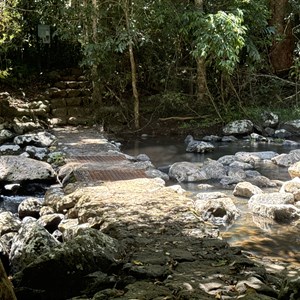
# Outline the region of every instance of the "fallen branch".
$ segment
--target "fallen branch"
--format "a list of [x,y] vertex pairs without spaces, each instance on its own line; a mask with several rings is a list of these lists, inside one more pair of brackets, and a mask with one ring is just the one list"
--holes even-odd
[[157,120],[161,121],[176,120],[184,121],[189,120],[198,119],[208,117],[207,115],[205,116],[199,116],[191,117],[193,116],[179,117],[174,117],[160,118]]

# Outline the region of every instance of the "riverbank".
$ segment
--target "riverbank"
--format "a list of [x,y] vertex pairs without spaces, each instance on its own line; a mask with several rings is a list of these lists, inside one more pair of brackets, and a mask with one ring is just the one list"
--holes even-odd
[[[281,290],[285,279],[289,277],[297,277],[297,273],[286,264],[254,256],[240,248],[231,247],[218,237],[218,228],[202,220],[193,209],[193,202],[189,195],[177,185],[173,187],[165,187],[162,179],[155,179],[145,175],[141,179],[140,172],[137,178],[106,181],[102,180],[87,181],[65,184],[64,188],[57,186],[47,193],[43,206],[48,212],[32,224],[40,223],[48,215],[59,215],[61,221],[56,226],[62,234],[60,244],[47,251],[39,251],[40,255],[13,276],[13,281],[18,299],[182,299],[239,299],[287,299]],[[122,167],[130,170],[150,163],[142,160],[119,160],[119,156],[124,156],[118,150],[118,144],[107,141],[104,132],[96,128],[65,127],[53,129],[53,133],[57,138],[56,149],[64,152],[67,160],[77,158],[75,166],[73,160],[71,170],[78,169],[82,171],[110,169],[114,173]],[[97,241],[101,240],[101,250],[93,242],[92,238]],[[93,158],[105,156],[105,161]],[[22,224],[27,230],[31,226]],[[25,245],[27,249],[34,245]],[[106,160],[113,155],[114,159]]]

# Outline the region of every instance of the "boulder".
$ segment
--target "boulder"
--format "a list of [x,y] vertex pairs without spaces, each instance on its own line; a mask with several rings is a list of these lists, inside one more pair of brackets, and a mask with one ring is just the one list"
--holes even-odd
[[53,135],[47,132],[37,132],[39,133],[20,135],[15,137],[14,139],[14,143],[23,147],[29,145],[33,145],[39,147],[48,147],[52,145],[56,140],[56,137]]
[[292,134],[295,135],[299,135],[300,129],[300,119],[295,119],[297,120],[286,121],[288,122],[283,123],[282,128],[283,129],[287,130],[288,131]]
[[49,152],[48,148],[42,147],[30,146],[26,146],[25,150],[29,155],[32,158],[40,160],[46,160],[47,156],[47,155]]
[[11,271],[14,274],[20,271],[35,260],[40,255],[47,252],[51,249],[59,244],[57,240],[43,227],[36,222],[31,220],[23,222],[21,227],[17,235],[13,239],[10,253]]
[[237,219],[240,214],[240,212],[235,205],[230,197],[219,197],[214,199],[207,199],[205,200],[201,199],[197,199],[194,204],[195,205],[195,209],[198,213],[205,221],[208,220],[216,224],[227,224],[232,222]]
[[44,227],[46,229],[51,233],[58,229],[58,226],[64,218],[64,215],[62,214],[54,213],[52,214],[46,214],[40,217],[37,221],[37,223]]
[[42,299],[68,299],[77,295],[86,288],[84,278],[89,274],[98,271],[105,273],[113,272],[114,268],[122,261],[120,259],[124,253],[117,240],[110,237],[95,229],[84,229],[79,232],[75,238],[64,243],[39,256],[35,261],[28,265],[20,272],[14,275],[13,282],[18,299],[36,299],[37,294]]
[[0,180],[12,182],[16,181],[33,180],[50,180],[55,178],[55,172],[51,166],[51,165],[45,162],[39,161],[29,158],[25,158],[18,156],[0,156]]
[[277,127],[278,123],[279,123],[279,119],[278,115],[272,112],[268,112],[266,111],[261,114],[262,122],[262,126],[265,127],[269,127],[273,128]]
[[253,130],[253,123],[249,120],[237,120],[227,124],[223,129],[224,136],[225,135],[237,135],[250,134]]
[[169,176],[171,179],[175,179],[179,182],[194,182],[213,179],[219,179],[226,175],[226,170],[224,166],[220,163],[216,161],[212,160],[207,160],[202,166],[199,164],[187,162],[182,162],[174,163],[170,168],[169,172]]
[[285,139],[290,137],[293,135],[290,132],[284,129],[278,129],[277,131],[276,129],[273,136],[276,138],[281,139]]
[[294,204],[294,196],[290,193],[286,193],[274,192],[270,193],[264,194],[265,193],[253,195],[248,202],[248,206],[251,211],[255,214],[272,219],[280,223],[289,223],[300,218],[300,210]]
[[223,136],[221,140],[223,142],[229,143],[234,142],[236,142],[238,140],[235,136],[231,135],[227,136]]
[[236,160],[247,163],[253,164],[260,161],[265,160],[270,160],[278,155],[279,154],[273,151],[269,151],[251,152],[244,152],[240,151],[242,152],[238,152],[235,154]]
[[21,153],[22,151],[20,147],[21,146],[15,145],[3,145],[1,146],[0,147],[0,155],[16,155]]
[[199,181],[204,180],[206,179],[206,175],[204,171],[201,170],[201,164],[197,164],[189,162],[179,162],[172,164],[169,170],[169,174],[170,179],[174,179],[178,181],[179,182],[195,182]]
[[291,178],[300,177],[300,161],[299,161],[295,163],[294,163],[288,168],[288,172],[291,177]]
[[14,135],[11,131],[6,129],[2,129],[1,131],[0,129],[0,144],[4,143],[13,139]]
[[186,150],[186,152],[205,153],[214,151],[215,148],[213,144],[209,143],[209,142],[193,140],[195,139],[190,135],[188,135],[185,139],[185,144],[187,145]]
[[263,193],[263,191],[258,187],[254,185],[249,182],[239,182],[235,187],[233,191],[233,195],[247,198],[251,198],[253,195]]
[[0,236],[10,232],[17,232],[21,226],[21,222],[19,218],[10,212],[8,211],[0,213]]
[[40,214],[39,213],[42,206],[42,200],[34,197],[30,197],[22,201],[18,207],[18,213],[20,218],[22,219],[27,216],[30,216],[35,218],[39,218]]
[[298,177],[296,177],[291,180],[283,183],[283,184],[281,187],[280,192],[287,193],[292,193],[294,196],[295,201],[300,201],[300,178]]

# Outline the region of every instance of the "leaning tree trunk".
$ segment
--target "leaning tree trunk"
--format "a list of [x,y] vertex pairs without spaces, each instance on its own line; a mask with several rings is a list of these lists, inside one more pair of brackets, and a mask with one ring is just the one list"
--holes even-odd
[[138,129],[140,128],[140,123],[139,118],[140,120],[139,109],[139,96],[137,86],[137,70],[135,60],[133,45],[133,41],[131,36],[130,27],[130,19],[129,14],[130,4],[128,0],[125,1],[124,13],[125,11],[126,28],[129,36],[129,40],[128,47],[130,60],[131,70],[131,82],[133,94],[134,102],[134,120],[135,128]]
[[280,73],[288,70],[293,64],[293,54],[295,43],[292,32],[292,25],[290,19],[286,19],[288,13],[287,9],[288,9],[289,0],[270,0],[270,7],[272,15],[270,21],[270,25],[275,27],[276,31],[282,38],[278,41],[274,40],[271,50],[270,55],[270,61],[272,66],[275,73]]
[[[199,101],[203,102],[205,98],[207,90],[206,73],[206,69],[205,60],[204,58],[198,57],[197,59],[196,57],[197,71],[197,97],[199,100]],[[196,9],[202,12],[203,10],[203,4],[204,0],[195,0],[195,5]]]

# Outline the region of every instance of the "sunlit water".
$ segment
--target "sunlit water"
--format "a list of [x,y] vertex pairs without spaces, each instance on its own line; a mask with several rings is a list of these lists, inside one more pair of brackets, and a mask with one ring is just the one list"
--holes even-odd
[[[227,240],[232,246],[240,246],[245,250],[257,255],[269,257],[296,264],[300,263],[300,239],[299,235],[300,225],[288,225],[277,224],[264,218],[259,218],[254,216],[249,212],[247,204],[248,199],[233,197],[231,190],[221,190],[233,198],[237,206],[242,212],[241,216],[232,226],[225,228],[220,228],[222,238]],[[279,144],[275,144],[259,143],[241,140],[234,143],[215,143],[215,152],[204,154],[186,153],[183,140],[176,137],[164,137],[160,138],[156,137],[147,137],[138,139],[130,140],[123,144],[121,150],[125,153],[134,156],[141,154],[147,154],[150,158],[151,162],[158,168],[168,166],[176,162],[184,161],[195,162],[203,162],[206,158],[215,159],[241,151],[251,152],[258,151],[273,151],[279,154],[289,152],[296,148],[288,147],[284,147]],[[271,179],[286,180],[290,179],[286,168],[280,167],[271,164],[259,169],[261,173]],[[183,188],[195,194],[200,192],[197,184],[190,183],[186,184],[182,184]]]

